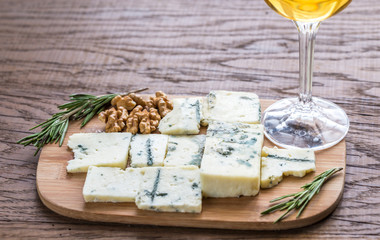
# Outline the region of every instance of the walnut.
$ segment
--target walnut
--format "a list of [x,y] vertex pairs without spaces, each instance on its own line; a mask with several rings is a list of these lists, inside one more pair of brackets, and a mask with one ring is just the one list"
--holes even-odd
[[137,107],[132,110],[127,119],[126,124],[127,128],[124,130],[133,134],[136,134],[140,129],[140,133],[144,134],[148,134],[155,131],[157,129],[159,122],[161,119],[160,115],[158,113],[157,109],[151,108],[149,112],[146,108],[145,110],[141,105],[138,105]]
[[151,133],[151,128],[149,116],[149,112],[145,109],[144,108],[143,113],[140,123],[139,122],[140,133],[144,134],[148,134]]
[[145,101],[142,97],[138,96],[134,93],[130,93],[128,96],[132,99],[133,99],[134,102],[136,102],[136,104],[141,106],[144,107],[146,106],[146,102]]
[[151,108],[149,112],[149,116],[151,125],[151,130],[153,125],[154,129],[154,130],[151,131],[155,131],[157,128],[159,124],[160,119],[161,121],[161,116],[159,114],[157,109],[153,108]]
[[150,109],[155,109],[156,107],[153,101],[152,97],[144,103],[146,103],[145,110],[146,108],[149,112]]
[[159,113],[162,118],[166,116],[166,114],[173,110],[173,103],[168,99],[166,93],[165,95],[162,91],[158,91],[157,93],[156,91],[156,97],[151,97],[148,103],[153,105],[154,107],[158,109]]
[[112,106],[116,106],[117,108],[122,107],[126,108],[127,110],[131,110],[136,106],[136,102],[130,97],[128,96],[124,96],[118,95],[112,99],[111,104]]
[[156,97],[167,97],[167,95],[161,91],[157,91],[159,92],[156,92]]
[[125,122],[128,116],[128,112],[124,107],[120,107],[116,110],[113,106],[112,108],[107,110],[100,113],[98,119],[107,124],[106,125],[105,131],[108,132],[120,132],[125,126]]
[[126,122],[126,127],[125,131],[128,132],[133,133],[131,134],[136,134],[139,130],[139,123],[138,116],[134,115],[133,115],[129,117],[128,118]]
[[127,118],[126,123],[126,127],[125,131],[130,133],[135,134],[138,132],[139,128],[139,124],[141,116],[141,112],[143,109],[144,108],[140,105],[138,105],[131,111]]

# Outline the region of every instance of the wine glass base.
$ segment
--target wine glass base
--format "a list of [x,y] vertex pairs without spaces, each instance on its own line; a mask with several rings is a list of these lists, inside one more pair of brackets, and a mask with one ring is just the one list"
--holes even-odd
[[341,141],[347,134],[349,127],[349,120],[345,112],[340,107],[329,101],[319,98],[313,97],[313,101],[306,104],[299,102],[298,98],[289,98],[278,101],[273,104],[265,111],[261,122],[264,126],[264,132],[266,137],[276,145],[286,148],[306,148],[314,150],[322,150],[333,146]]

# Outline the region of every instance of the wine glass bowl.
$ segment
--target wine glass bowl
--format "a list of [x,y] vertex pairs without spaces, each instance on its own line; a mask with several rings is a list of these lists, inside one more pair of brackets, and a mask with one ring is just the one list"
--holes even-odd
[[285,99],[278,101],[270,106],[263,114],[262,123],[264,126],[264,133],[269,140],[282,147],[289,148],[310,148],[314,150],[322,150],[333,146],[342,140],[347,134],[349,127],[349,120],[344,110],[330,101],[319,98],[312,97],[312,85],[314,42],[321,21],[339,12],[349,4],[352,0],[264,0],[269,6],[281,15],[292,20],[298,29],[300,54],[299,63],[299,80],[300,84],[298,97]]
[[338,13],[344,9],[352,0],[264,0],[271,8],[279,14],[289,19],[302,22],[318,22],[326,19]]
[[349,123],[347,115],[343,110],[333,103],[319,98],[313,97],[311,104],[305,105],[299,104],[299,98],[289,98],[281,100],[270,106],[266,111],[264,117],[264,125],[266,137],[277,145],[286,148],[298,147],[301,148],[311,148],[314,150],[322,150],[333,146],[341,141],[347,133],[349,128]]

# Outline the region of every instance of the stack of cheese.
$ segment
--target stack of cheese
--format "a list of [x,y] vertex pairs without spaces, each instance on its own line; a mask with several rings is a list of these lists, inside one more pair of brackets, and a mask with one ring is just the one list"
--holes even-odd
[[135,202],[138,208],[149,210],[173,212],[192,212],[197,213],[201,212],[202,202],[201,187],[199,173],[199,168],[193,166],[171,167],[158,167],[128,168],[124,170],[119,168],[103,167],[99,167],[91,166],[88,171],[83,191],[84,198],[86,202]]
[[[75,156],[74,160],[69,161],[67,168],[68,172],[87,172],[87,176],[83,191],[84,198],[88,202],[122,202],[135,201],[138,208],[159,211],[190,212],[200,212],[202,204],[202,192],[204,197],[226,197],[255,196],[259,191],[261,181],[261,187],[271,187],[281,180],[283,174],[287,175],[291,174],[300,176],[313,169],[313,156],[297,152],[293,152],[285,158],[283,153],[274,154],[280,149],[266,150],[267,155],[261,162],[261,151],[263,143],[263,126],[259,124],[260,120],[260,105],[258,97],[253,93],[218,91],[213,91],[205,98],[188,98],[174,99],[174,109],[163,118],[159,125],[159,129],[162,134],[134,135],[127,133],[105,133],[75,134],[70,137],[68,145],[73,151]],[[194,135],[199,133],[201,125],[208,126],[207,135]],[[282,160],[287,167],[280,168]],[[130,158],[130,167],[126,167]],[[299,160],[307,157],[307,161]]]
[[[69,161],[67,168],[68,172],[88,172],[83,190],[85,202],[131,202],[135,201],[138,208],[148,210],[182,212],[201,212],[202,200],[199,165],[203,151],[205,136],[172,136],[155,134],[143,135],[138,134],[131,137],[130,133],[83,133],[70,136],[68,145],[73,151],[76,159]],[[130,154],[131,167],[125,168]],[[179,161],[174,161],[177,157]],[[168,142],[169,147],[167,151]]]

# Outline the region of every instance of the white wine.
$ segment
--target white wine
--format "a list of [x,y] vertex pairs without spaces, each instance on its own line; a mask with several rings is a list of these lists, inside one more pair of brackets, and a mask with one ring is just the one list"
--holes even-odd
[[334,15],[344,9],[352,0],[265,0],[266,3],[274,10],[281,15],[292,20],[303,22],[315,22],[324,20]]
[[268,5],[279,14],[294,21],[299,34],[299,47],[300,51],[299,66],[300,73],[299,78],[300,84],[298,97],[281,100],[276,102],[266,109],[262,117],[261,122],[264,126],[264,132],[266,137],[271,141],[277,145],[286,148],[303,148],[312,149],[315,151],[325,149],[333,146],[341,141],[347,134],[349,127],[349,120],[347,114],[340,107],[329,101],[320,98],[312,97],[312,85],[314,45],[316,36],[320,22],[338,13],[351,3],[351,0],[264,0]]

